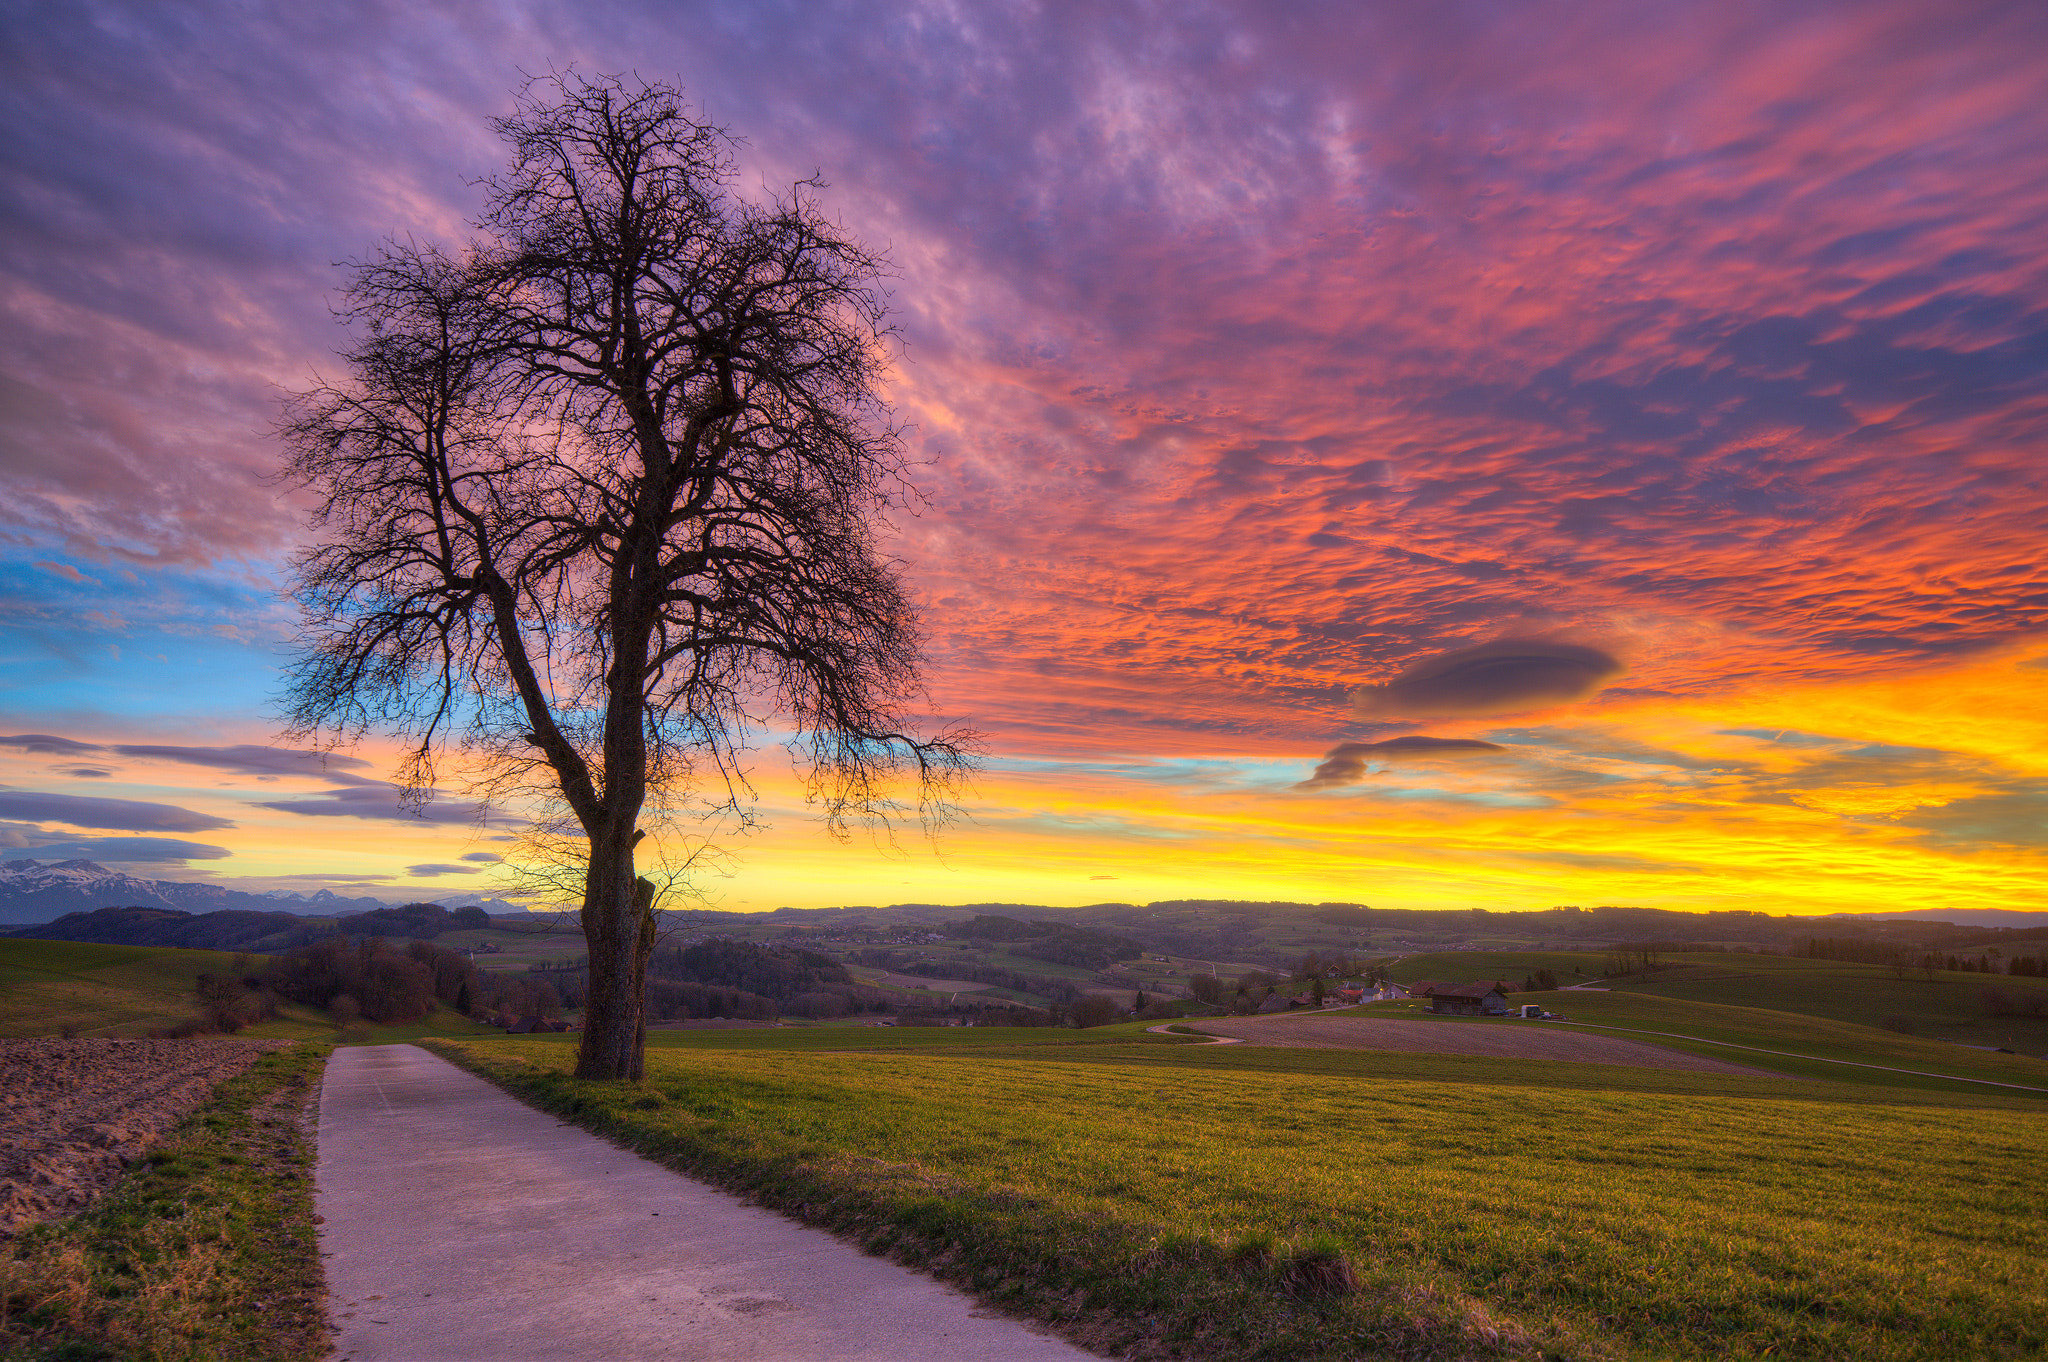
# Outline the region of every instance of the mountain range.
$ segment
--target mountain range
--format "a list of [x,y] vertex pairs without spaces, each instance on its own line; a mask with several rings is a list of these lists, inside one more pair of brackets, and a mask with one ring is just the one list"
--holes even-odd
[[[326,917],[371,911],[391,906],[391,900],[367,896],[343,896],[325,888],[308,894],[280,890],[252,893],[209,883],[144,879],[113,871],[90,860],[78,859],[55,862],[16,860],[0,862],[0,925],[44,924],[70,913],[129,906],[169,908],[197,914],[232,909]],[[526,908],[499,899],[466,899],[493,914],[522,913]]]

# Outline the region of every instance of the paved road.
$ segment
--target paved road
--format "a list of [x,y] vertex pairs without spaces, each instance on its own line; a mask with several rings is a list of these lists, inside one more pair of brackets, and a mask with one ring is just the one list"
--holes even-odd
[[634,1156],[509,1098],[486,1083],[415,1046],[338,1048],[330,1060],[321,1094],[316,1203],[340,1362],[783,1362],[911,1362],[922,1358],[986,1362],[1089,1362],[1092,1356],[1008,1319],[978,1313],[973,1301],[931,1280]]

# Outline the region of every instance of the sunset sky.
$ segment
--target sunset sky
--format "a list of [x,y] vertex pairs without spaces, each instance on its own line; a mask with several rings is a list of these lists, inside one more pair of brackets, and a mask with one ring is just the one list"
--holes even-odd
[[827,210],[889,257],[902,352],[892,380],[927,500],[892,543],[924,605],[934,712],[987,734],[988,764],[953,829],[836,844],[815,827],[769,734],[756,767],[765,821],[701,887],[717,907],[1244,898],[1507,910],[1572,903],[1804,912],[2048,907],[2048,9],[2034,0],[1106,4],[736,3],[5,4],[0,60],[0,291],[0,858],[88,857],[143,876],[460,901],[501,890],[506,816],[484,826],[452,795],[413,818],[395,805],[388,746],[325,760],[277,749],[279,666],[294,620],[278,590],[303,512],[272,480],[278,395],[338,372],[337,265],[390,236],[459,243],[503,152],[490,127],[526,74],[567,67],[672,80],[737,135],[748,192],[819,173]]

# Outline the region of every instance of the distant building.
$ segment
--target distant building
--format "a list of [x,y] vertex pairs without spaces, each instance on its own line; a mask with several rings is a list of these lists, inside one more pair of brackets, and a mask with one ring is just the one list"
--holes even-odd
[[1509,1010],[1502,987],[1497,983],[1481,982],[1459,986],[1436,985],[1430,993],[1432,1013],[1448,1015],[1507,1015]]

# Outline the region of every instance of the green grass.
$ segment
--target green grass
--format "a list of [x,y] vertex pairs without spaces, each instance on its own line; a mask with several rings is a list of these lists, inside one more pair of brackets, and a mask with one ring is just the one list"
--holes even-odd
[[2037,1105],[2005,1098],[1878,1092],[1840,1084],[1439,1057],[1127,1044],[983,1046],[969,1030],[919,1049],[832,1055],[705,1034],[650,1052],[645,1088],[568,1080],[569,1048],[509,1039],[434,1044],[530,1100],[644,1151],[921,1264],[1004,1308],[1057,1323],[1108,1353],[1136,1347],[1206,1359],[1484,1356],[1922,1358],[2029,1356],[2048,1342],[2048,1197],[2038,1173],[2048,1142]]
[[[1574,991],[1526,996],[1578,1022],[1631,1030],[1663,1032],[1809,1056],[2048,1088],[2048,1062],[2021,1055],[2001,1055],[1846,1022],[1767,1009],[1694,1002],[1643,993]],[[1649,1037],[1630,1037],[1731,1061],[1840,1081],[1877,1083],[1890,1086],[1925,1086],[1928,1081],[1839,1066],[1803,1064],[1785,1059]]]
[[214,1359],[247,1359],[251,1362],[312,1362],[327,1355],[322,1277],[312,1222],[314,1148],[294,1117],[316,1088],[327,1049],[304,1044],[264,1056],[167,1135],[115,1188],[78,1216],[29,1228],[0,1249],[0,1356],[46,1362],[210,1362]]
[[233,953],[0,938],[0,1037],[57,1035],[69,1025],[85,1036],[140,1036],[191,1017],[195,1011],[194,983],[199,973],[228,973],[237,957]]
[[1602,980],[1602,986],[1617,992],[1792,1013],[1874,1028],[1895,1018],[1917,1036],[1969,1045],[2005,1045],[2033,1055],[2048,1054],[2048,1016],[1988,1018],[1980,994],[1989,987],[2017,996],[2048,997],[2048,979],[1936,971],[1930,976],[1889,967],[1745,952],[1662,955],[1660,970],[1602,979],[1605,966],[1614,958],[1609,952],[1463,951],[1405,957],[1390,969],[1396,981],[1500,979],[1515,987],[1537,969],[1550,969],[1561,984]]
[[1937,971],[1929,975],[1872,965],[1760,955],[1714,955],[1666,956],[1677,968],[1611,980],[1614,990],[1709,1003],[1799,1012],[1832,1020],[1877,1027],[1889,1017],[1903,1021],[1918,1035],[1968,1044],[2003,1045],[2010,1039],[2018,1050],[2037,1055],[2048,1052],[2048,1016],[1988,1018],[1980,994],[1989,987],[2017,996],[2048,996],[2048,979]]
[[1512,950],[1508,951],[1450,951],[1404,956],[1389,966],[1389,977],[1403,984],[1425,979],[1467,982],[1500,980],[1518,988],[1525,977],[1540,969],[1550,969],[1562,985],[1596,979],[1610,956],[1606,953]]
[[247,1028],[240,1035],[258,1038],[275,1035],[294,1038],[307,1036],[338,1046],[410,1043],[433,1037],[465,1037],[503,1034],[498,1029],[471,1021],[443,1006],[417,1022],[388,1025],[360,1024],[346,1033],[338,1031],[332,1018],[324,1011],[306,1007],[289,1006],[281,1010],[280,1020]]
[[[230,972],[237,957],[234,953],[0,938],[0,1037],[57,1036],[70,1026],[79,1036],[136,1037],[191,1019],[196,1010],[194,987],[198,974]],[[239,1034],[251,1038],[303,1039],[350,1044],[402,1043],[430,1036],[488,1034],[492,1032],[442,1008],[416,1024],[361,1027],[343,1038],[323,1009],[285,1003],[276,1019],[250,1026]],[[256,969],[267,960],[254,956]]]
[[[854,1025],[691,1031],[648,1031],[648,1049],[847,1051],[922,1051],[936,1049],[992,1049],[1150,1045],[1174,1047],[1202,1043],[1193,1038],[1151,1034],[1144,1029],[1152,1023],[1133,1022],[1082,1030],[1058,1027],[879,1027]],[[574,1048],[580,1040],[576,1033],[551,1033],[506,1039],[525,1044]]]

